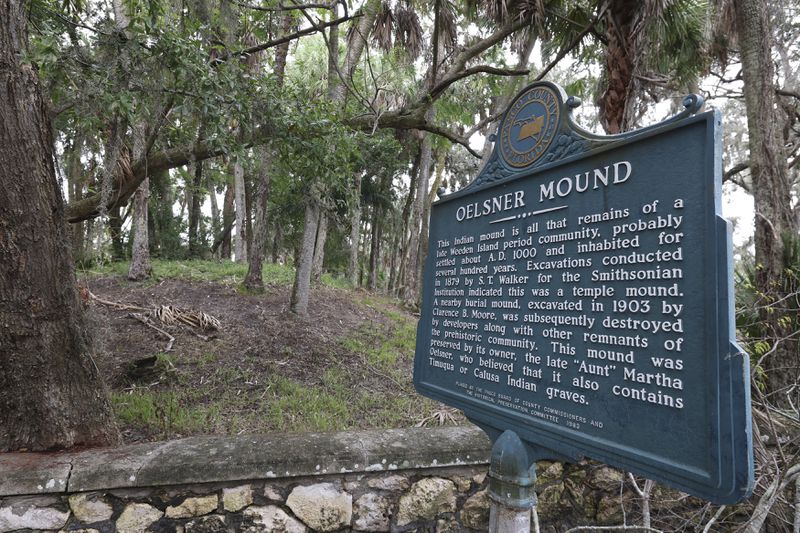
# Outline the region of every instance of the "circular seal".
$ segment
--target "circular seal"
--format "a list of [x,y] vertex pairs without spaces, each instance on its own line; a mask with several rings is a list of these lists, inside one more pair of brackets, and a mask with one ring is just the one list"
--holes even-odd
[[556,133],[559,122],[559,97],[551,87],[544,85],[537,85],[520,94],[512,104],[507,113],[499,133],[500,154],[505,162],[510,166],[518,169],[531,165],[545,153]]

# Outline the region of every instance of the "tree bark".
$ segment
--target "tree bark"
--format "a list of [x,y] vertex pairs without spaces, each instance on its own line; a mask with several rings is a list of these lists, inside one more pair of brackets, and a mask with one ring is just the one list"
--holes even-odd
[[354,181],[351,193],[352,199],[352,203],[350,211],[350,244],[348,274],[348,278],[351,284],[354,288],[358,286],[359,248],[359,231],[361,220],[361,187],[362,175],[358,171],[354,176]]
[[[149,241],[148,229],[149,223],[148,217],[149,211],[148,207],[149,199],[149,180],[146,176],[134,195],[133,206],[132,242],[131,261],[127,277],[132,281],[141,281],[146,279],[150,276],[152,269],[150,262]],[[134,127],[133,156],[135,160],[143,156],[144,148],[144,124],[138,124]]]
[[[245,277],[244,284],[247,289],[254,292],[263,292],[264,288],[262,274],[262,265],[266,250],[269,220],[268,215],[268,202],[274,154],[270,145],[254,148],[261,156],[261,160],[254,200],[255,204],[252,240],[252,245],[248,258],[248,271]],[[278,88],[283,86],[286,62],[288,54],[289,43],[287,42],[276,48],[274,73]],[[282,22],[282,33],[287,34],[290,30],[293,19],[291,15],[285,15]]]
[[606,79],[606,87],[598,102],[599,114],[599,119],[606,132],[610,134],[617,134],[630,128],[626,121],[626,111],[631,93],[634,69],[634,43],[633,26],[637,3],[630,0],[611,0],[604,18],[606,31],[603,33],[606,40],[605,67]]
[[296,268],[296,274],[290,302],[290,309],[292,313],[302,316],[307,316],[311,281],[311,272],[320,210],[318,200],[312,196],[305,207],[305,216],[303,236]]
[[133,236],[132,240],[131,261],[127,276],[130,281],[142,281],[148,278],[152,272],[152,268],[150,263],[148,231],[148,210],[149,188],[149,179],[146,178],[139,187],[134,195],[133,206],[134,217],[132,226]]
[[312,268],[311,279],[314,284],[320,282],[324,264],[325,247],[327,236],[329,217],[325,210],[320,210],[319,220],[317,226],[317,232],[314,250],[314,256],[312,264]]
[[188,235],[189,256],[195,258],[200,256],[202,251],[202,246],[200,242],[199,233],[200,220],[202,215],[201,207],[204,201],[204,196],[202,192],[203,176],[203,161],[196,161],[193,166],[193,170],[190,187],[187,183],[187,190],[190,194],[187,202],[189,206]]
[[[776,103],[775,73],[771,54],[772,30],[769,20],[767,4],[759,0],[737,0],[734,4],[744,80],[743,86],[746,106],[750,155],[749,159],[755,212],[755,258],[758,269],[756,277],[757,289],[766,296],[768,302],[778,301],[786,296],[783,288],[784,250],[784,238],[791,237],[797,238],[797,222],[791,210],[791,198],[786,155],[783,148],[780,117]],[[792,342],[782,342],[764,364],[772,399],[780,405],[787,405],[786,393],[796,382],[800,373],[800,357]],[[780,323],[781,313],[762,307],[761,318],[773,338],[767,340],[773,344],[791,333]]]
[[419,178],[422,147],[420,143],[412,168],[410,175],[409,192],[401,214],[400,247],[397,271],[392,289],[398,297],[402,297],[406,268],[409,258],[409,254],[410,236],[413,224],[412,211],[414,205],[417,192],[417,182]]
[[[427,199],[431,166],[432,152],[429,134],[423,131],[420,148],[420,161],[415,200],[409,222],[410,226],[408,262],[406,266],[402,298],[408,302],[416,302],[419,294],[419,265],[420,260],[419,249],[421,233],[421,224],[425,203]],[[432,115],[432,110],[428,113]]]
[[150,191],[154,198],[152,214],[156,237],[154,253],[163,258],[174,258],[181,248],[180,236],[176,227],[173,211],[174,195],[168,172],[164,170],[153,174],[150,179]]
[[[223,228],[232,227],[235,221],[234,204],[234,187],[231,179],[226,189],[226,190],[223,202]],[[232,246],[231,231],[226,231],[223,237],[220,249],[220,257],[224,260],[231,260]]]
[[236,213],[235,224],[236,232],[234,240],[234,248],[235,262],[240,263],[247,262],[247,248],[246,225],[245,219],[247,211],[246,200],[246,195],[243,166],[236,160],[232,165],[234,180],[235,212]]
[[206,177],[206,187],[209,194],[211,213],[211,221],[212,235],[216,235],[220,231],[222,223],[220,219],[220,212],[216,194],[215,185],[209,176]]
[[442,181],[446,154],[446,150],[439,150],[437,154],[436,163],[436,176],[430,191],[426,193],[422,216],[418,255],[417,270],[417,288],[416,305],[421,305],[422,289],[422,280],[424,272],[424,267],[428,252],[430,212],[433,201],[434,201]]
[[76,291],[76,282],[61,196],[53,165],[52,134],[36,71],[30,64],[22,63],[27,39],[25,3],[5,0],[0,2],[0,111],[3,125],[0,129],[0,230],[0,395],[0,451],[19,449],[44,450],[83,445],[114,444],[118,438],[106,392],[91,357],[91,344]]
[[377,286],[378,269],[380,252],[380,243],[382,236],[382,210],[379,205],[373,205],[372,230],[370,246],[369,269],[367,280],[367,289],[371,291],[375,291]]
[[259,147],[254,150],[261,155],[261,159],[255,195],[255,218],[253,226],[253,233],[248,258],[248,270],[244,280],[244,286],[249,290],[255,292],[263,292],[264,288],[262,276],[262,268],[267,242],[268,216],[268,202],[273,160],[273,153],[269,147]]
[[[67,170],[67,174],[69,197],[70,202],[80,200],[83,194],[83,166],[81,160],[83,149],[83,139],[80,134],[76,134],[71,143],[70,149],[65,155]],[[72,248],[73,256],[76,261],[81,262],[85,260],[85,247],[86,225],[82,222],[71,226],[72,238]]]

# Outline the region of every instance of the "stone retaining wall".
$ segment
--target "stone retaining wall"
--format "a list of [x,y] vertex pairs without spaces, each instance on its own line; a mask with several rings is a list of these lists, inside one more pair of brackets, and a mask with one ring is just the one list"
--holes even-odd
[[[89,533],[180,532],[190,533],[344,531],[385,532],[428,531],[451,532],[487,531],[489,501],[485,491],[490,443],[481,431],[468,427],[240,437],[197,437],[167,442],[71,453],[40,454],[36,453],[0,454],[0,533],[15,531],[69,531]],[[606,467],[567,473],[558,462],[539,465],[540,516],[544,519],[571,516],[570,523],[612,523],[618,519],[620,474]],[[602,494],[610,489],[618,494],[604,500]]]

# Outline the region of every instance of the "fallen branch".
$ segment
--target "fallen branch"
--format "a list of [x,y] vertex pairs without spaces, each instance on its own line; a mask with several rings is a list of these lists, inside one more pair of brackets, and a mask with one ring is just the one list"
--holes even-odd
[[164,330],[156,326],[150,321],[148,316],[138,313],[129,313],[128,317],[136,319],[145,325],[155,330],[163,335],[168,339],[168,343],[164,351],[167,352],[171,351],[175,340],[173,336]]
[[87,290],[88,296],[93,300],[103,305],[114,308],[120,310],[149,311],[149,309],[137,306],[106,300],[99,297]]
[[116,309],[137,311],[146,313],[145,317],[155,316],[164,324],[170,326],[175,325],[179,323],[204,330],[221,330],[221,324],[218,319],[204,312],[178,308],[171,305],[164,305],[153,308],[147,308],[106,300],[96,296],[92,292],[87,290],[88,296],[93,300],[99,303]]

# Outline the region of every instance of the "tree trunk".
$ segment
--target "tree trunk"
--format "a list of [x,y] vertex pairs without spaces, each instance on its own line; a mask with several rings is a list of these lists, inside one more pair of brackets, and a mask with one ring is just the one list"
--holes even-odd
[[134,195],[133,204],[134,215],[132,226],[133,236],[132,240],[131,261],[127,276],[130,281],[141,281],[146,279],[150,276],[152,269],[150,262],[148,232],[148,209],[149,187],[149,179],[146,178],[139,187]]
[[[234,224],[235,217],[234,212],[234,188],[233,184],[229,182],[225,194],[223,204],[223,228],[230,227]],[[231,232],[229,231],[224,234],[220,248],[220,258],[224,260],[231,260],[232,246]]]
[[317,226],[317,234],[315,243],[314,254],[312,265],[312,282],[316,283],[320,282],[324,264],[325,246],[327,238],[327,234],[329,218],[325,210],[320,210],[319,220]]
[[420,149],[420,161],[415,200],[409,222],[410,232],[408,250],[408,262],[406,266],[402,298],[408,302],[417,302],[419,290],[419,264],[420,260],[419,249],[421,233],[421,224],[425,203],[427,199],[431,166],[432,152],[429,134],[423,131]]
[[317,226],[320,215],[318,200],[312,196],[305,207],[304,231],[298,259],[296,263],[296,274],[290,302],[290,311],[301,316],[307,316],[311,281],[311,274],[317,230]]
[[[67,175],[69,198],[70,203],[81,199],[83,192],[83,166],[81,160],[83,149],[83,138],[79,133],[73,138],[69,152],[65,153],[65,157],[67,165]],[[86,224],[80,222],[70,226],[72,237],[72,248],[73,256],[76,261],[81,262],[85,260],[85,246]]]
[[359,250],[359,231],[361,220],[361,188],[362,174],[359,172],[354,175],[353,188],[351,192],[351,199],[352,203],[350,211],[350,244],[348,272],[348,278],[351,284],[354,288],[358,286]]
[[114,444],[118,438],[105,390],[91,357],[90,339],[86,330],[79,301],[62,200],[53,165],[52,138],[46,106],[40,94],[40,83],[32,65],[19,63],[25,52],[27,36],[25,2],[0,2],[0,96],[0,114],[3,124],[0,128],[0,229],[0,392],[0,451],[20,449],[43,450],[83,445]]
[[190,194],[187,202],[189,206],[188,234],[189,256],[193,258],[200,257],[202,250],[199,235],[199,227],[202,214],[201,208],[204,201],[204,196],[202,192],[203,176],[203,161],[195,161],[194,165],[191,185],[187,184],[187,190]]
[[173,258],[181,249],[180,236],[176,227],[173,211],[174,195],[168,171],[162,171],[152,174],[150,180],[150,192],[154,197],[152,214],[156,237],[153,253],[161,258]]
[[122,235],[122,216],[120,206],[114,206],[108,213],[108,225],[111,241],[112,257],[112,261],[123,261],[126,257]]
[[[781,122],[776,104],[773,60],[771,56],[772,31],[769,21],[767,4],[759,0],[740,0],[734,3],[741,56],[748,129],[750,155],[749,159],[755,212],[755,260],[759,268],[756,278],[757,289],[766,295],[768,302],[781,301],[786,295],[783,290],[784,240],[788,235],[796,238],[798,230],[791,208],[791,199],[786,156],[783,147],[781,132]],[[780,406],[788,406],[786,395],[797,380],[800,373],[800,356],[790,342],[782,342],[764,363],[772,399]],[[780,321],[782,314],[762,306],[761,317],[772,338],[767,340],[773,344],[791,334]],[[794,392],[795,401],[799,395]]]
[[254,150],[261,155],[261,161],[255,196],[255,220],[253,225],[254,233],[251,240],[252,244],[248,258],[248,270],[243,283],[247,289],[254,292],[263,292],[264,288],[262,276],[262,265],[267,242],[268,216],[268,201],[273,159],[273,153],[270,147],[259,147]]
[[[378,13],[381,6],[381,0],[367,0],[362,9],[362,15],[358,20],[353,32],[349,35],[347,49],[341,71],[343,76],[348,84],[352,84],[353,75],[362,54]],[[333,97],[333,102],[345,102],[347,87],[339,80],[335,87]]]
[[[148,225],[149,179],[145,178],[134,195],[133,204],[132,244],[131,259],[127,278],[132,281],[141,281],[146,279],[150,276],[152,268],[150,263]],[[133,157],[136,161],[144,155],[144,127],[141,123],[134,126]]]
[[[261,162],[255,194],[255,202],[252,243],[248,259],[248,271],[245,277],[244,284],[247,289],[254,292],[263,292],[262,266],[267,244],[269,219],[268,218],[268,202],[274,154],[270,145],[254,148],[260,155]],[[274,73],[279,89],[283,84],[286,61],[289,45],[289,41],[276,48]],[[283,17],[282,26],[282,34],[288,34],[291,27],[292,16],[288,15]]]
[[367,288],[371,291],[375,291],[377,286],[378,269],[380,250],[380,243],[382,236],[382,210],[379,205],[373,206],[372,227],[372,231],[370,247],[369,268],[367,279]]
[[247,213],[245,184],[244,177],[244,171],[242,165],[237,161],[233,163],[235,206],[235,224],[236,232],[234,242],[235,261],[238,263],[243,263],[247,262],[246,212]]
[[436,163],[436,176],[430,191],[425,194],[426,200],[424,206],[421,223],[421,227],[419,243],[417,269],[417,293],[416,304],[421,306],[422,286],[422,280],[424,272],[424,265],[427,258],[429,237],[430,210],[442,181],[446,154],[446,150],[439,150],[437,154]]
[[409,241],[413,223],[412,212],[417,192],[417,182],[419,178],[422,148],[421,144],[419,145],[410,176],[409,191],[401,216],[401,231],[400,254],[399,261],[395,283],[393,288],[397,296],[402,297],[403,287],[405,276],[406,267],[409,257]]
[[273,264],[278,263],[279,259],[279,252],[281,241],[281,237],[282,233],[280,224],[276,224],[272,242],[271,259]]
[[215,186],[209,175],[206,179],[206,187],[209,194],[211,213],[211,221],[212,235],[217,235],[221,229],[222,223],[220,219],[220,212],[216,194]]

